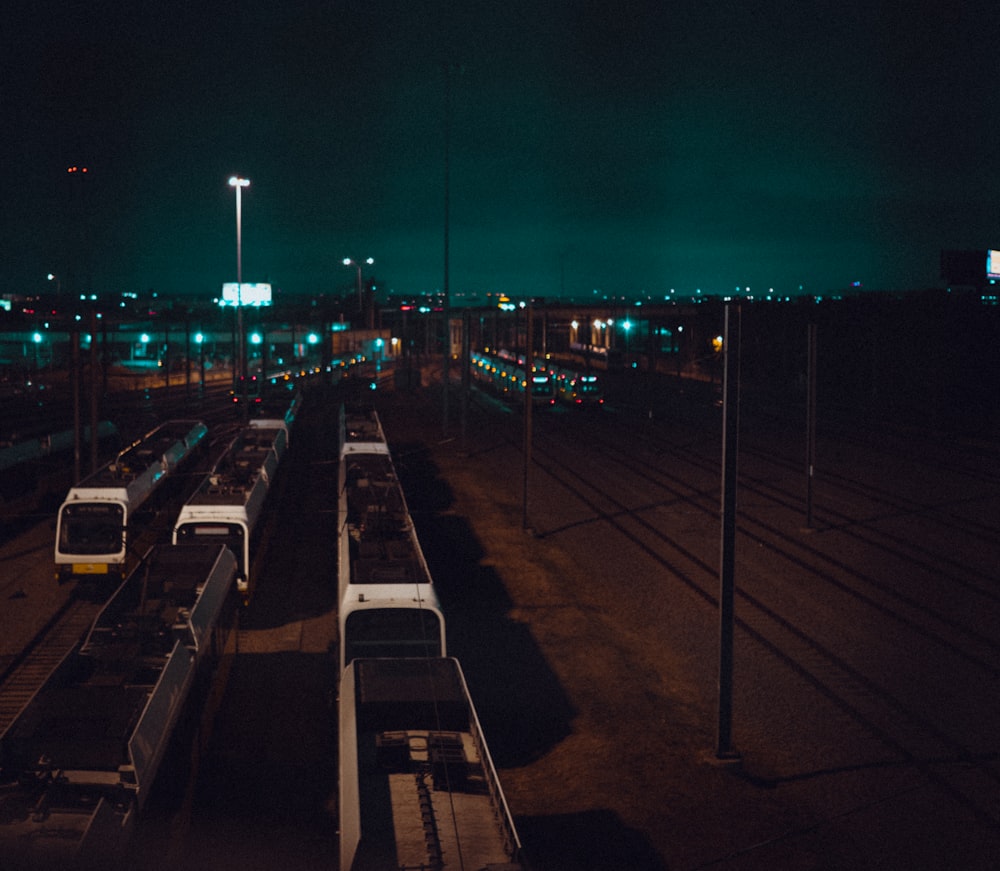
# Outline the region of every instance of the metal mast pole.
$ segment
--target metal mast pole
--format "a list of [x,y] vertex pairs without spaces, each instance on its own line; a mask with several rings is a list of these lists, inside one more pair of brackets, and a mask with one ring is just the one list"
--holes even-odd
[[444,178],[444,205],[443,302],[444,342],[442,368],[442,423],[443,433],[447,435],[449,423],[449,407],[448,403],[450,372],[450,294],[449,277],[450,237],[450,148],[451,126],[451,62],[446,64],[445,77],[445,131]]
[[813,526],[813,485],[816,456],[816,386],[817,328],[815,323],[810,323],[808,327],[807,336],[807,353],[808,361],[807,365],[808,395],[807,399],[806,446],[806,471],[807,475],[806,498],[806,525],[810,530]]
[[522,527],[524,531],[532,532],[529,515],[530,472],[532,448],[532,392],[533,382],[532,378],[533,316],[532,306],[530,302],[526,309],[526,335],[523,371],[525,380],[524,391],[524,423],[523,446],[524,463],[523,472],[523,492]]
[[740,758],[732,746],[733,645],[734,625],[735,551],[739,409],[740,307],[728,303],[725,307],[724,351],[722,477],[721,511],[722,515],[720,557],[718,709],[716,760],[723,762],[734,762]]

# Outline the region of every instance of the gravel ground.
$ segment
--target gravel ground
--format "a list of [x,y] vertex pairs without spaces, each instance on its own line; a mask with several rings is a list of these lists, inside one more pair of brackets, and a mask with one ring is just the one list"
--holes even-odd
[[[427,479],[407,486],[415,495],[411,507],[449,618],[449,652],[461,659],[534,871],[642,869],[721,869],[1000,868],[1000,831],[945,820],[911,767],[887,761],[883,749],[844,737],[843,747],[836,739],[843,714],[819,698],[805,711],[789,700],[809,698],[796,675],[757,675],[758,663],[741,660],[738,678],[756,705],[770,706],[779,729],[772,735],[737,722],[736,747],[768,748],[731,765],[716,760],[715,663],[695,662],[718,636],[716,616],[693,596],[678,592],[663,614],[613,590],[629,580],[633,557],[611,543],[587,542],[586,534],[534,537],[522,530],[520,469],[503,468],[490,453],[464,452],[442,434],[440,408],[427,396],[398,397],[382,411],[385,428],[408,475]],[[769,572],[767,559],[748,550],[741,554],[740,572]],[[863,564],[870,554],[843,553],[844,560]],[[718,530],[699,527],[690,534],[718,537]],[[932,835],[922,831],[923,822],[932,820]]]

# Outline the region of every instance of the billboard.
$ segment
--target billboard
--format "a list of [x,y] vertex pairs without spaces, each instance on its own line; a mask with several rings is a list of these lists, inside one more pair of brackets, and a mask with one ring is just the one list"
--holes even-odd
[[989,249],[987,253],[986,268],[987,278],[994,279],[1000,279],[1000,250]]
[[272,305],[272,289],[270,283],[241,283],[232,282],[223,284],[220,306],[251,306],[258,307]]

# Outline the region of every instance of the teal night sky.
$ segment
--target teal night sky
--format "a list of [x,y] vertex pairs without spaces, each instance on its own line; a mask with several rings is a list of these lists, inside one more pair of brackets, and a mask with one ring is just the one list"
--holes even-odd
[[[252,179],[243,199],[245,281],[269,281],[290,295],[341,292],[354,281],[342,258],[373,256],[380,286],[408,295],[443,286],[446,114],[450,116],[450,286],[453,294],[626,295],[729,291],[735,287],[824,293],[859,281],[872,290],[937,285],[940,249],[1000,247],[997,15],[985,0],[947,4],[834,3],[638,2],[621,7],[597,2],[427,2],[59,3],[12,0],[0,35],[3,223],[0,293],[42,291],[48,271],[95,289],[209,295],[235,276],[234,173]],[[87,165],[87,177],[66,174],[69,165]]]

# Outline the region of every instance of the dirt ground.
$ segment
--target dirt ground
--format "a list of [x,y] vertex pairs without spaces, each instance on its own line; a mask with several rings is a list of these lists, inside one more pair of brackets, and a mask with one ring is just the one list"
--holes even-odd
[[[630,630],[621,613],[602,610],[602,590],[579,580],[594,577],[594,566],[565,549],[558,540],[532,537],[521,526],[519,479],[496,468],[489,455],[464,455],[441,432],[436,409],[403,397],[383,412],[386,429],[395,443],[403,425],[414,452],[426,448],[439,485],[447,489],[436,506],[424,505],[428,484],[413,487],[418,528],[449,617],[449,651],[463,663],[512,810],[535,871],[640,869],[755,868],[812,869],[849,866],[833,862],[836,847],[808,829],[809,822],[770,791],[741,776],[740,768],[715,761],[714,712],[705,710],[682,672],[665,677],[634,654],[641,639],[622,640]],[[411,475],[417,461],[405,462]]]
[[[656,636],[653,616],[635,612],[628,596],[608,595],[630,572],[630,556],[611,552],[603,566],[567,543],[568,537],[530,535],[522,528],[520,475],[498,465],[491,453],[457,449],[455,434],[442,432],[440,409],[426,396],[398,397],[379,411],[407,475],[412,511],[448,616],[449,653],[461,659],[533,871],[644,869],[664,871],[787,869],[936,868],[942,856],[973,857],[980,869],[1000,867],[996,831],[971,848],[960,827],[954,827],[955,843],[937,843],[934,855],[924,854],[920,837],[907,837],[916,813],[938,814],[934,806],[922,807],[921,788],[905,767],[870,765],[838,766],[828,744],[796,740],[796,776],[782,777],[755,764],[720,762],[717,758],[715,688],[685,669],[689,649],[673,655],[670,646],[697,643],[684,638],[685,623],[714,640],[716,629],[703,603],[682,597],[671,604],[674,637]],[[815,711],[786,711],[789,730],[798,722],[829,716],[819,705]],[[718,530],[694,529],[691,534],[718,537]],[[781,736],[752,736],[774,746]],[[905,802],[885,801],[885,795],[907,795]],[[787,703],[779,692],[770,703],[779,707]],[[764,562],[741,570],[767,572]]]

